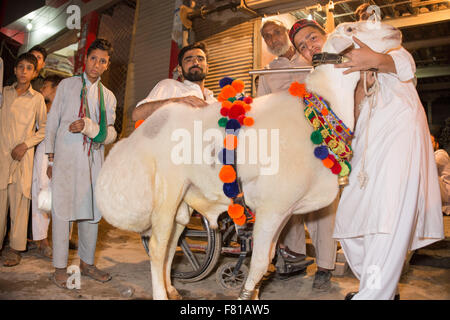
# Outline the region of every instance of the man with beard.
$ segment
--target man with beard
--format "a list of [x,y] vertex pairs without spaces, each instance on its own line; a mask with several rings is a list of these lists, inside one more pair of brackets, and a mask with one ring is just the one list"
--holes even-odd
[[[329,206],[316,212],[305,215],[293,215],[280,236],[280,253],[285,261],[293,263],[304,260],[306,251],[304,222],[306,224],[309,232],[315,249],[317,269],[313,284],[313,289],[326,290],[330,288],[331,270],[335,269],[336,249],[336,242],[332,237],[335,213],[337,205],[336,201]],[[277,56],[266,68],[270,69],[279,68],[290,68],[310,65],[297,52],[289,40],[288,30],[280,21],[274,20],[268,20],[262,25],[261,34],[268,48],[269,52]],[[288,90],[292,82],[296,81],[303,84],[308,73],[278,73],[261,76],[260,83],[257,95],[259,96],[275,92],[284,91]]]
[[159,108],[169,103],[178,102],[187,104],[193,107],[204,107],[209,104],[217,101],[214,97],[212,92],[203,86],[208,70],[206,45],[202,43],[197,43],[182,48],[178,56],[178,64],[179,71],[183,76],[183,82],[177,81],[173,79],[166,79],[158,82],[146,98],[138,103],[132,114],[132,121],[144,120]]
[[[288,30],[283,23],[277,20],[266,20],[260,30],[261,35],[265,42],[270,53],[277,57],[264,68],[268,69],[275,69],[299,67],[309,65],[296,51],[289,41]],[[275,74],[268,74],[260,77],[257,93],[257,96],[260,96],[284,90],[288,90],[292,82],[296,81],[300,83],[304,83],[307,73],[277,73]]]

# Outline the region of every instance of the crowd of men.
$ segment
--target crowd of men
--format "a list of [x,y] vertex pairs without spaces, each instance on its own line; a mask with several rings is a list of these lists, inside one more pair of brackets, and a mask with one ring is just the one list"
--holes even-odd
[[[370,107],[380,110],[370,119],[374,133],[369,136],[370,145],[383,151],[364,162],[369,178],[366,186],[361,188],[356,175],[361,166],[361,156],[355,156],[352,162],[353,172],[349,184],[330,206],[316,212],[292,217],[279,238],[280,253],[286,261],[295,263],[306,259],[305,224],[315,247],[317,269],[312,287],[319,290],[329,290],[331,282],[331,272],[335,267],[337,244],[339,240],[351,269],[360,281],[359,291],[348,295],[346,299],[398,299],[397,286],[407,251],[417,249],[443,238],[441,190],[437,177],[432,146],[426,119],[414,85],[415,64],[409,53],[403,48],[384,54],[376,53],[357,39],[353,39],[359,46],[347,53],[348,61],[337,66],[351,72],[367,72],[375,69],[359,82],[355,91],[355,140],[352,145],[355,155],[363,154]],[[95,267],[94,260],[100,214],[94,200],[95,182],[104,159],[104,145],[115,142],[117,134],[114,129],[116,98],[100,81],[102,74],[108,69],[113,51],[111,44],[106,39],[96,39],[88,49],[83,74],[64,79],[54,75],[43,78],[40,73],[45,64],[46,50],[38,46],[19,56],[14,69],[16,80],[3,88],[0,115],[0,246],[3,250],[3,266],[12,267],[20,263],[22,252],[27,249],[27,234],[30,199],[32,206],[32,236],[40,253],[52,259],[55,269],[53,280],[58,287],[67,288],[67,266],[72,222],[78,225],[78,251],[81,273],[101,282],[110,281],[111,275]],[[131,113],[133,121],[144,120],[158,109],[176,101],[197,108],[205,107],[217,101],[204,84],[209,69],[205,44],[197,43],[182,48],[178,57],[178,68],[183,80],[166,79],[159,82]],[[260,31],[269,51],[276,57],[266,68],[287,68],[311,65],[313,55],[321,52],[327,37],[325,30],[316,21],[304,19],[298,21],[289,29],[279,20],[269,19],[262,26]],[[304,82],[306,73],[279,73],[259,76],[257,96],[287,90],[293,81]],[[376,81],[381,88],[376,106],[370,106],[363,87],[371,87]],[[43,189],[51,193],[51,211],[42,210],[40,200]],[[11,221],[8,246],[3,242],[6,233],[8,208]],[[375,267],[380,276],[376,286],[369,281]],[[48,229],[52,222],[52,246],[48,240]],[[357,16],[361,21],[368,18],[363,9]],[[400,115],[409,120],[398,126]]]

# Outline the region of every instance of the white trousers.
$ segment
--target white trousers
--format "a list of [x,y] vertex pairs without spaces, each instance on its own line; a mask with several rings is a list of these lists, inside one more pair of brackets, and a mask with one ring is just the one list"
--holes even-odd
[[33,197],[31,200],[31,215],[32,223],[33,239],[35,241],[47,239],[48,233],[48,228],[50,224],[51,213],[47,213],[42,211],[38,209],[37,205],[38,203],[37,198],[33,193]]
[[[59,218],[54,214],[52,214],[52,234],[53,256],[53,264],[55,268],[66,268],[68,263],[70,230],[73,223],[69,221],[65,221]],[[77,220],[78,232],[78,254],[81,260],[90,265],[94,264],[95,253],[98,231],[98,223],[92,223],[87,220]]]
[[289,247],[293,252],[306,254],[305,233],[304,223],[307,227],[316,253],[316,263],[318,267],[333,270],[335,267],[337,244],[336,240],[332,237],[334,226],[336,210],[339,202],[338,196],[329,206],[314,212],[302,215],[293,215],[288,222],[282,233],[280,238],[280,242]]

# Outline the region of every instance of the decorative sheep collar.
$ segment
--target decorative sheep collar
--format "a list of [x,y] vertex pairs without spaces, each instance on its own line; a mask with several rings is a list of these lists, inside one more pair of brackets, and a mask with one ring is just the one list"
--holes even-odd
[[291,95],[299,97],[303,99],[305,106],[304,113],[306,118],[314,129],[311,135],[311,141],[317,146],[314,150],[314,155],[322,161],[323,165],[331,170],[333,174],[338,175],[341,179],[339,184],[345,184],[346,179],[351,171],[351,166],[349,162],[352,155],[352,150],[350,144],[353,133],[337,116],[328,105],[323,98],[307,91],[304,84],[295,82],[290,85],[289,91]]
[[254,222],[255,217],[251,210],[246,206],[244,197],[240,181],[238,177],[236,162],[237,157],[236,153],[238,140],[237,137],[239,130],[242,126],[252,126],[254,122],[253,118],[245,115],[251,108],[250,104],[254,101],[250,96],[245,97],[243,93],[244,83],[242,80],[235,80],[226,76],[218,82],[222,90],[218,97],[218,101],[222,102],[222,107],[220,111],[221,117],[218,122],[219,126],[225,128],[226,132],[226,136],[224,142],[224,147],[219,153],[219,160],[223,165],[218,176],[224,184],[223,191],[227,197],[231,199],[231,203],[228,208],[228,214],[235,224],[241,226],[248,222]]

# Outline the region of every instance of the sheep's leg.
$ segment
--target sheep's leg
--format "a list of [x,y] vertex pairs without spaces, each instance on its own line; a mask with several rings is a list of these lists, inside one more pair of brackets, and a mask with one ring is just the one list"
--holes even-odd
[[177,245],[179,238],[183,231],[185,227],[189,222],[192,211],[186,203],[182,202],[179,207],[177,212],[176,219],[176,225],[170,241],[169,246],[167,257],[167,260],[165,264],[166,271],[165,278],[166,288],[168,293],[169,299],[174,300],[179,300],[183,299],[171,282],[171,268]]
[[239,298],[244,300],[253,299],[258,299],[257,295],[259,290],[257,286],[268,269],[269,264],[273,258],[275,254],[276,243],[282,228],[285,224],[290,215],[291,214],[265,214],[258,212],[256,216],[255,224],[253,232],[253,247],[249,273],[243,289],[241,291]]
[[178,240],[185,227],[185,225],[177,223],[170,242],[167,256],[167,260],[165,266],[166,270],[165,277],[165,281],[169,299],[174,300],[179,300],[183,299],[171,282],[171,267],[176,250]]
[[175,201],[170,201],[169,197],[164,203],[160,210],[158,210],[157,216],[152,221],[152,235],[150,240],[151,272],[152,277],[153,299],[158,300],[164,300],[168,299],[165,283],[165,271],[164,267],[167,255],[169,243],[174,225],[176,208]]

